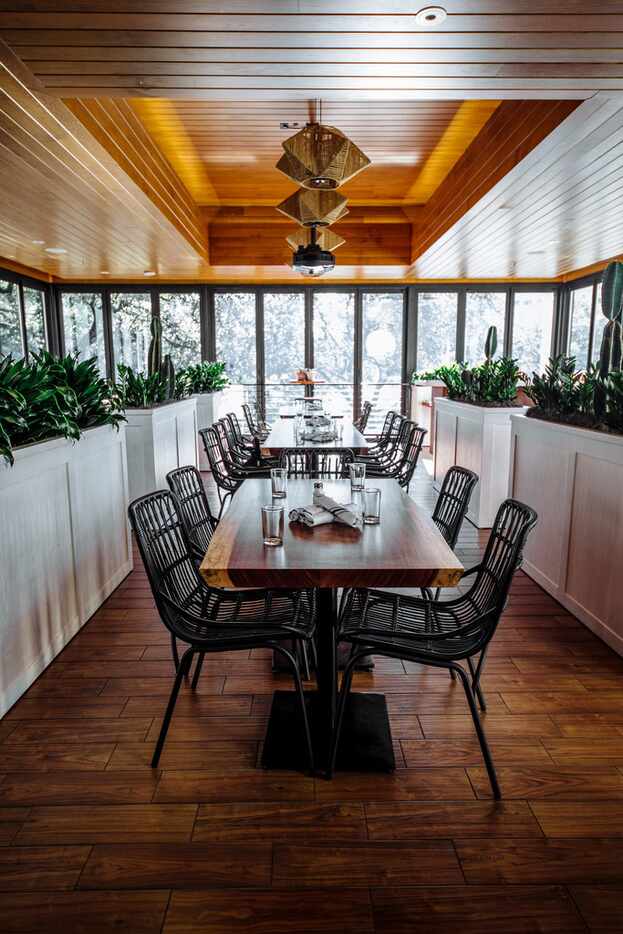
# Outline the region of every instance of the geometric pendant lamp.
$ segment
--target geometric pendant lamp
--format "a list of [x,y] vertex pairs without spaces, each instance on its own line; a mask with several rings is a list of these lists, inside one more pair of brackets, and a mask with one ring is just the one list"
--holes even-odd
[[301,225],[307,227],[325,227],[331,225],[347,213],[347,200],[332,190],[316,190],[300,189],[277,205],[277,210],[294,220]]
[[[317,241],[318,245],[322,250],[331,251],[335,250],[345,243],[345,240],[332,231],[327,228],[321,228],[317,234]],[[298,229],[288,235],[286,241],[294,252],[301,246],[306,246],[309,239],[309,235],[306,230]]]
[[314,190],[334,190],[369,165],[370,161],[362,151],[338,129],[315,122],[308,124],[296,134],[282,143],[284,153],[276,167],[295,182],[306,188]]

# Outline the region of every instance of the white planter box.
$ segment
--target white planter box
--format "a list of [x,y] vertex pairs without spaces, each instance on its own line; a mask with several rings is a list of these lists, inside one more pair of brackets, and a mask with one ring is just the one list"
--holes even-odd
[[440,397],[435,403],[434,486],[439,489],[447,471],[452,465],[459,465],[474,471],[480,479],[472,494],[468,516],[471,522],[479,528],[491,528],[499,506],[507,496],[511,445],[511,416],[525,411],[525,407],[501,408],[485,408]]
[[446,390],[445,382],[437,380],[433,381],[418,381],[411,384],[410,399],[410,418],[427,431],[425,446],[434,449],[434,426],[432,422],[433,400],[445,396]]
[[537,510],[539,521],[526,544],[523,569],[550,594],[619,653],[623,655],[623,614],[621,572],[623,565],[623,437],[530,418],[517,416],[512,418],[512,465],[509,488],[512,495]]
[[106,426],[88,430],[77,443],[58,438],[16,450],[14,467],[0,466],[0,514],[3,520],[0,539],[0,716],[16,701],[132,569],[132,552],[127,516],[128,497],[125,431]]
[[197,465],[197,405],[194,397],[146,409],[126,409],[129,494],[130,500],[159,489],[167,489],[166,474],[179,466]]

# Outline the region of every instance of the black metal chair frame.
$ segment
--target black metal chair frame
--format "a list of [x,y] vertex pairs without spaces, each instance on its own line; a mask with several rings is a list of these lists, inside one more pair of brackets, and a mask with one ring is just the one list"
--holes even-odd
[[[190,688],[196,689],[205,654],[265,647],[280,653],[289,664],[300,704],[310,770],[313,771],[313,752],[301,676],[295,657],[281,643],[286,640],[309,641],[313,635],[315,624],[315,603],[312,591],[223,591],[208,587],[199,575],[181,519],[178,501],[171,491],[158,491],[135,500],[129,507],[129,517],[161,619],[173,637],[189,645],[179,662],[151,765],[157,768],[183,679],[187,677],[194,655],[199,656]],[[274,620],[276,606],[282,614],[282,620]]]
[[406,420],[400,413],[392,412],[387,432],[377,444],[370,448],[367,454],[360,456],[360,460],[366,461],[372,466],[390,466],[395,460],[407,431]]
[[[330,757],[329,778],[333,773],[345,709],[352,682],[354,668],[360,658],[370,653],[449,670],[461,681],[478,738],[494,798],[502,798],[493,762],[476,704],[477,696],[485,710],[479,682],[486,651],[499,623],[514,574],[520,568],[526,539],[537,520],[537,514],[529,507],[510,498],[500,505],[482,562],[468,571],[463,576],[475,575],[475,580],[468,593],[449,601],[435,601],[379,591],[357,589],[349,592],[342,611],[338,640],[351,644],[351,653],[344,672]],[[469,674],[461,664],[462,659],[471,662]]]
[[370,414],[372,409],[372,404],[368,401],[364,401],[361,413],[358,419],[354,422],[354,426],[363,434],[365,432]]
[[407,490],[418,462],[424,439],[427,433],[425,429],[419,427],[416,423],[406,420],[401,427],[400,441],[390,463],[377,465],[372,463],[367,470],[367,475],[371,477],[384,477],[396,479],[400,486]]
[[213,426],[209,428],[200,429],[199,432],[216,486],[220,504],[218,519],[221,517],[226,501],[232,497],[242,483],[242,478],[233,476],[229,469],[227,460],[223,456],[218,434],[214,426]]
[[258,410],[257,415],[258,421],[256,422],[251,406],[246,402],[242,407],[248,427],[252,437],[260,441],[265,440],[268,435],[270,430],[268,426],[260,415]]

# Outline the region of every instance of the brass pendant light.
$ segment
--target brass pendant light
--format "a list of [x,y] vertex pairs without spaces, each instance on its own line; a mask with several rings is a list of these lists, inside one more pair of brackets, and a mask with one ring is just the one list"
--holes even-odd
[[[331,251],[335,250],[345,243],[345,240],[326,227],[318,230],[316,241],[318,245],[322,250]],[[295,251],[301,246],[307,246],[309,238],[305,229],[299,229],[289,234],[286,240],[289,246]]]
[[305,227],[317,226],[322,227],[331,225],[347,213],[347,200],[334,191],[300,189],[280,203],[276,209]]
[[295,182],[308,189],[317,190],[334,190],[368,166],[370,162],[367,156],[338,129],[318,123],[308,123],[306,127],[283,143],[284,153],[278,162],[276,167]]

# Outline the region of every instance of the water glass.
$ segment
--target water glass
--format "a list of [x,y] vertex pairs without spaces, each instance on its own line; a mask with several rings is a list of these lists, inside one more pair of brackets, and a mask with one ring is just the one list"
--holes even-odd
[[296,398],[295,401],[295,416],[302,416],[304,411],[305,402],[304,398]]
[[284,522],[284,507],[272,504],[261,507],[263,542],[265,546],[280,546],[283,544]]
[[364,524],[380,524],[381,497],[381,489],[366,488],[364,492]]
[[301,436],[304,428],[305,422],[303,416],[297,415],[294,420],[293,426],[294,438],[295,445],[299,445],[302,440]]
[[335,442],[341,442],[343,437],[343,418],[336,416],[332,416],[332,426]]
[[356,462],[349,464],[349,472],[351,484],[351,492],[360,491],[364,491],[365,483],[366,467],[365,463]]
[[273,498],[284,498],[287,494],[287,472],[286,468],[271,468],[270,472],[272,487],[272,494]]

